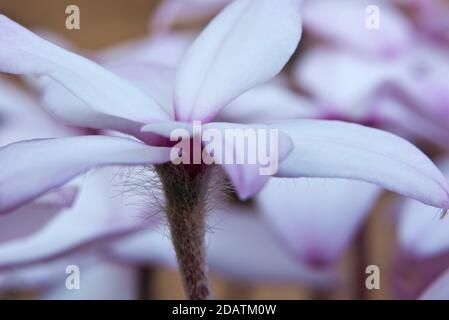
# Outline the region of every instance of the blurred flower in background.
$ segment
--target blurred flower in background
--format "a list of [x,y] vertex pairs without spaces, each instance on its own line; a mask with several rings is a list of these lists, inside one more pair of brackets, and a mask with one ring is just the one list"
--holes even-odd
[[[363,182],[341,179],[303,178],[299,180],[273,179],[252,198],[245,201],[232,197],[223,208],[212,210],[208,223],[207,250],[210,269],[224,279],[214,281],[219,297],[320,298],[447,298],[447,270],[449,266],[445,233],[448,219],[440,219],[441,211],[413,200],[403,201],[390,194],[384,196],[381,188]],[[443,161],[447,149],[449,97],[449,36],[444,12],[449,12],[447,1],[366,1],[304,0],[304,38],[287,68],[273,80],[241,95],[217,114],[218,121],[249,123],[303,118],[344,120],[388,130],[413,142],[433,157],[442,171],[446,173],[447,161]],[[148,183],[153,179],[147,171],[143,177],[141,168],[127,169],[104,168],[93,170],[63,186],[17,208],[0,218],[0,288],[5,298],[80,299],[126,299],[180,297],[179,286],[170,287],[170,276],[163,275],[161,270],[176,269],[176,257],[158,207],[150,204],[135,188],[136,183]],[[164,0],[153,6],[150,21],[140,21],[149,30],[139,38],[123,40],[100,50],[84,49],[54,34],[54,29],[40,34],[49,40],[86,56],[132,82],[142,91],[152,96],[159,105],[170,106],[173,74],[185,53],[205,24],[231,1],[227,0]],[[42,110],[57,112],[61,103],[73,107],[79,104],[58,85],[42,78],[22,77],[21,82],[4,77],[0,83],[0,146],[28,139],[104,135],[123,136],[96,124],[109,121],[98,114],[92,129],[80,129],[88,117],[75,122],[58,122]],[[365,287],[366,267],[372,264],[381,266],[381,288],[377,293]],[[82,276],[81,290],[67,290],[65,269],[70,265],[79,266]],[[370,30],[364,26],[369,5],[376,5],[380,11],[380,30]],[[269,288],[251,289],[262,282],[276,284],[279,293],[276,297]],[[20,17],[21,7],[7,4],[0,11],[8,15],[8,9]],[[88,2],[78,1],[82,11],[88,11]],[[132,128],[126,132],[147,139]],[[57,118],[70,119],[66,115],[56,114]]]

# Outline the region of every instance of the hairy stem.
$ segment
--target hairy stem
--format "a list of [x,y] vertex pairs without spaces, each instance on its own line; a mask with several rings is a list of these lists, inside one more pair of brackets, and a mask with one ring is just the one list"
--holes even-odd
[[206,260],[205,239],[206,226],[205,221],[206,208],[205,201],[205,197],[209,176],[207,167],[200,165],[183,165],[166,164],[155,167],[161,180],[165,196],[165,210],[171,233],[171,238],[175,249],[181,276],[184,288],[189,299],[194,300],[202,300],[211,298],[211,292],[208,277],[208,269]]

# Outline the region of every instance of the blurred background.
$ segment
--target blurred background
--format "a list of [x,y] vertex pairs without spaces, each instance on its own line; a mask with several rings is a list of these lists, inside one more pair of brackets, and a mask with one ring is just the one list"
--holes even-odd
[[[399,263],[395,260],[402,254],[398,248],[398,229],[397,222],[405,200],[383,191],[376,202],[366,209],[364,215],[352,230],[344,250],[328,265],[310,263],[311,268],[319,272],[333,268],[337,280],[330,280],[324,285],[305,276],[303,281],[298,277],[263,276],[246,279],[238,271],[227,272],[226,267],[220,268],[211,267],[215,298],[226,299],[388,299],[415,298],[422,289],[443,272],[446,267],[447,253],[443,252],[423,259],[408,258]],[[195,35],[212,18],[225,1],[211,1],[214,5],[205,5],[206,1],[193,1],[189,10],[166,16],[160,10],[163,1],[151,0],[38,0],[0,0],[0,12],[30,29],[49,37],[53,41],[63,39],[76,51],[91,56],[117,46],[122,46],[122,50],[134,50],[136,41],[155,38],[160,33],[181,33],[187,30]],[[64,287],[65,272],[60,283],[61,289],[49,289],[47,284],[43,297],[38,285],[27,285],[33,281],[20,280],[15,284],[11,279],[30,279],[19,271],[15,274],[4,274],[5,283],[14,283],[2,290],[1,297],[5,299],[38,298],[118,298],[151,299],[184,299],[184,294],[176,269],[166,266],[163,259],[150,263],[108,259],[99,262],[95,259],[85,264],[93,270],[92,276],[81,276],[82,290],[91,279],[95,290],[89,287],[89,295],[67,293]],[[310,29],[306,29],[303,40],[294,58],[282,75],[285,86],[296,95],[305,97],[308,105],[321,103],[328,108],[327,99],[317,99],[318,93],[310,89],[305,81],[295,80],[297,63],[303,55],[322,43],[333,43],[325,38],[329,36],[314,29],[312,22]],[[441,146],[428,141],[422,135],[414,136],[412,130],[399,130],[408,138],[413,139],[426,153],[439,156],[446,154]],[[67,16],[65,10],[68,5],[77,5],[81,11],[81,30],[67,30],[65,24]],[[404,1],[397,1],[395,9],[410,21],[414,28],[425,28],[415,17],[415,7]],[[365,269],[369,265],[378,266],[380,271],[380,289],[368,290],[364,284],[368,276]],[[424,272],[421,265],[437,261],[438,268],[430,276]],[[336,86],[341,81],[348,81],[346,74],[341,76],[335,69],[335,76],[327,75]],[[325,117],[347,120],[350,116],[331,110]],[[381,127],[374,121],[353,117],[350,121]],[[355,91],[359,90],[357,74],[348,79]],[[347,193],[347,202],[359,197],[357,193]],[[334,234],[331,230],[327,235],[329,246],[334,240]],[[420,288],[409,294],[402,294],[405,288]],[[258,248],[261,252],[270,258],[269,249]],[[251,273],[251,266],[242,265],[246,272]],[[361,56],[365,48],[353,50]],[[363,76],[365,65],[357,69]],[[343,48],[352,50],[353,46],[349,43]],[[434,221],[438,214],[437,210],[430,218]],[[26,87],[26,80],[19,85],[22,89]],[[330,35],[333,40],[338,41],[338,35]],[[432,35],[426,41],[437,39]],[[130,43],[129,47],[123,47],[123,43]],[[382,53],[380,59],[384,59],[386,54]],[[315,215],[312,207],[309,214]],[[292,259],[299,257],[293,253]],[[328,199],[323,195],[322,202]],[[45,268],[45,262],[39,266]],[[340,60],[334,60],[337,65]]]

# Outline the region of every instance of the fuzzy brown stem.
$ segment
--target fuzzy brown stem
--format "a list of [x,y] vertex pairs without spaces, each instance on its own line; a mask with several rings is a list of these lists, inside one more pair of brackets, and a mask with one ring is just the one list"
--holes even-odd
[[196,208],[190,212],[172,212],[168,214],[168,218],[169,222],[172,239],[175,249],[185,291],[191,300],[202,300],[211,298],[211,292],[207,273],[208,271],[206,260],[206,253],[204,241],[205,233],[205,226],[203,214],[201,208]]
[[170,228],[172,242],[175,249],[181,276],[184,288],[189,299],[194,300],[203,300],[211,298],[211,292],[208,277],[208,269],[206,260],[205,239],[206,228],[205,219],[205,193],[207,189],[208,177],[207,168],[200,166],[188,166],[180,165],[167,164],[156,167],[156,170],[161,180],[166,199],[165,210]]

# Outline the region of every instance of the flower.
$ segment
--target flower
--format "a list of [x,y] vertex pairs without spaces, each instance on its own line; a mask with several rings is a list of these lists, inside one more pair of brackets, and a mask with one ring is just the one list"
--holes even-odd
[[[16,74],[47,76],[55,81],[49,83],[44,99],[48,110],[55,116],[72,125],[114,130],[133,136],[138,139],[109,136],[88,136],[26,141],[12,144],[0,149],[0,162],[4,170],[0,173],[0,212],[7,212],[60,185],[93,167],[120,165],[124,166],[159,165],[169,162],[171,148],[167,147],[168,138],[173,129],[186,126],[190,121],[202,121],[206,127],[221,130],[228,128],[279,128],[279,170],[275,176],[287,178],[312,177],[354,179],[374,183],[427,204],[442,208],[449,208],[449,191],[446,180],[430,160],[410,143],[389,133],[345,122],[303,119],[257,124],[257,117],[249,124],[212,122],[223,108],[248,90],[271,79],[278,74],[295,51],[301,36],[301,1],[247,0],[236,0],[226,7],[204,30],[186,53],[177,70],[171,98],[163,95],[171,90],[148,89],[141,81],[154,77],[168,79],[173,71],[165,67],[137,63],[119,66],[117,73],[126,74],[130,81],[88,60],[45,41],[4,16],[0,16],[0,71]],[[204,227],[201,221],[195,221],[191,212],[184,212],[192,221],[176,221],[181,203],[176,203],[178,195],[184,200],[196,199],[203,191],[198,171],[186,169],[188,183],[180,186],[178,179],[185,179],[174,168],[161,166],[159,171],[172,212],[168,216],[172,227],[178,223],[192,223],[193,232]],[[201,277],[189,288],[191,297],[208,297],[208,291],[203,282],[204,258],[191,255],[197,248],[192,247],[192,252],[183,252],[176,238],[193,245],[197,242],[185,236],[186,228],[171,228],[179,261],[185,273]],[[258,165],[241,164],[222,166],[241,199],[247,199],[258,193],[268,181],[268,177],[259,175]],[[186,211],[198,209],[195,204]],[[163,106],[168,101],[173,101],[173,105]],[[202,233],[187,235],[202,237]],[[165,84],[169,87],[173,84],[167,80]],[[173,192],[172,187],[181,192]]]

